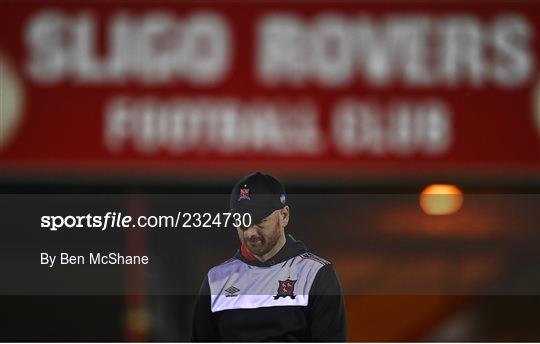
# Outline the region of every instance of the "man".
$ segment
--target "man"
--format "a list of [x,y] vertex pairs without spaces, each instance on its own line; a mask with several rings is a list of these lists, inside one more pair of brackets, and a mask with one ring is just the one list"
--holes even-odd
[[311,253],[300,241],[296,241],[291,235],[285,235],[285,228],[289,221],[290,209],[287,203],[284,187],[274,177],[257,172],[246,176],[235,185],[230,196],[230,206],[231,212],[251,215],[252,225],[247,228],[236,228],[242,245],[233,258],[211,269],[203,282],[194,312],[192,341],[328,341],[333,342],[346,340],[346,319],[344,303],[340,284],[332,265],[327,261]]

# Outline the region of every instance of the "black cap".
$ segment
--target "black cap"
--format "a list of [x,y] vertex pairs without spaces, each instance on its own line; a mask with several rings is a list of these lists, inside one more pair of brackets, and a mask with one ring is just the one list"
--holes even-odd
[[274,211],[282,208],[287,204],[285,190],[282,184],[275,178],[267,174],[256,172],[244,177],[234,186],[230,196],[230,211],[233,213],[239,213],[243,214],[248,213],[251,215],[251,223],[255,225],[268,216]]

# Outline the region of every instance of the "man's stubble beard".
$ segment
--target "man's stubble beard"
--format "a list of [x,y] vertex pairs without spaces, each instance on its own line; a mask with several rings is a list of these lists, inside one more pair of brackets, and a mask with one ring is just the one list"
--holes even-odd
[[248,245],[247,245],[252,254],[261,257],[263,256],[272,250],[277,244],[279,240],[280,235],[280,231],[279,230],[275,230],[274,232],[274,236],[267,239],[262,236],[261,235],[262,243],[261,250],[257,250],[253,248],[249,245],[249,239],[248,241]]

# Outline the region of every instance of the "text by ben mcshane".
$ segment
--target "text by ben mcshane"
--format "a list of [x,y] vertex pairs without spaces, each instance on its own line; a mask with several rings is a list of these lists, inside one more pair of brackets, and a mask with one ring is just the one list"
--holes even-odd
[[123,255],[117,252],[113,252],[105,254],[101,253],[88,253],[88,255],[74,255],[64,252],[57,254],[51,254],[43,252],[41,254],[41,265],[45,265],[52,269],[56,264],[63,265],[83,265],[87,264],[92,265],[145,265],[149,263],[149,257],[145,255]]

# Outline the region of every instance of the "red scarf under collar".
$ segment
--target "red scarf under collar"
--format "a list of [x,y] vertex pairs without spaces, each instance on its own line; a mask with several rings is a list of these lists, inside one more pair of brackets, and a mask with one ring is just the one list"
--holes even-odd
[[249,250],[245,244],[242,244],[240,250],[241,253],[243,257],[247,260],[253,261],[257,259],[256,258]]

